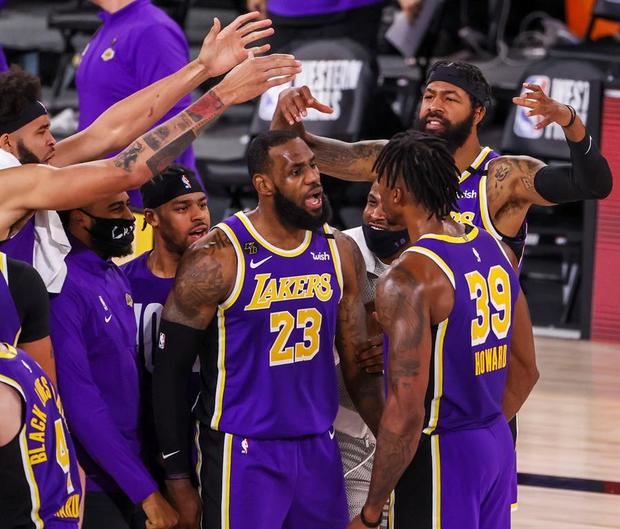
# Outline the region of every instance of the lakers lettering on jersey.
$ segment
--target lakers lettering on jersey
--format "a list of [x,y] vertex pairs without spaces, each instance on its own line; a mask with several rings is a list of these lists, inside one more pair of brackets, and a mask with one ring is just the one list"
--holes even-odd
[[331,230],[327,225],[315,232],[307,231],[302,243],[294,250],[283,250],[272,245],[257,231],[244,213],[239,213],[216,226],[231,240],[237,259],[236,281],[231,294],[218,308],[217,317],[208,329],[206,350],[218,353],[201,356],[203,387],[198,413],[213,429],[250,437],[277,439],[325,433],[333,423],[338,406],[333,351],[338,306],[342,291],[342,276],[338,251]]
[[[24,502],[21,508],[26,512],[35,528],[45,527],[54,520],[73,521],[77,525],[81,492],[75,453],[65,420],[62,405],[57,391],[40,367],[23,352],[4,344],[0,351],[0,381],[14,388],[20,395],[25,406],[24,425],[15,446],[22,463],[19,467],[23,476],[8,475],[3,477],[5,481],[14,480],[16,487],[25,482],[29,489],[20,495]],[[8,445],[1,450],[12,450],[12,446]],[[67,525],[68,529],[74,525]]]
[[469,226],[469,232],[463,238],[431,234],[422,236],[416,245],[405,251],[423,255],[432,260],[445,274],[454,288],[454,306],[449,317],[433,329],[433,344],[429,390],[427,394],[427,415],[424,433],[431,434],[447,431],[487,426],[502,413],[502,403],[510,352],[513,310],[519,290],[518,277],[499,242],[483,230]]

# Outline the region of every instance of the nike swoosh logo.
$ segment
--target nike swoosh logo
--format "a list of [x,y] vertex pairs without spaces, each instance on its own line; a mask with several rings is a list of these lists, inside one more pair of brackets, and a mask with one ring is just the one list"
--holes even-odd
[[328,430],[329,437],[333,440],[335,436],[335,429],[331,429],[333,430]]
[[110,315],[104,318],[104,319],[106,323],[109,323],[111,321],[112,315]]
[[274,256],[269,256],[255,263],[253,259],[251,259],[250,264],[250,268],[253,269],[254,269],[260,266],[273,257]]
[[162,458],[165,460],[174,455],[181,452],[178,450],[171,453],[165,454],[162,453]]

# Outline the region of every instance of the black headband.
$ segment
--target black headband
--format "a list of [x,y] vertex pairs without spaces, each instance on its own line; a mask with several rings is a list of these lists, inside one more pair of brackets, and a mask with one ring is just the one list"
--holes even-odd
[[48,113],[44,105],[40,101],[36,100],[27,103],[18,116],[12,119],[4,120],[0,120],[0,134],[12,133],[34,120],[43,115],[47,115]]
[[192,193],[203,192],[203,188],[194,172],[181,166],[171,166],[142,186],[140,190],[144,208],[154,209],[180,196]]
[[458,70],[450,65],[442,65],[434,69],[430,74],[426,82],[426,86],[435,81],[444,81],[459,87],[466,91],[469,94],[478,102],[484,106],[488,105],[490,101],[488,95],[484,89],[469,82],[465,75],[461,74]]

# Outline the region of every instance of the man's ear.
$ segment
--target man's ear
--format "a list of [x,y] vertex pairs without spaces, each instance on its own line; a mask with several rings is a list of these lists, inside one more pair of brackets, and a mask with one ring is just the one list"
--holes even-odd
[[272,196],[274,193],[274,185],[272,179],[266,175],[262,173],[257,173],[253,175],[252,180],[254,186],[256,190],[259,195],[268,196]]
[[159,216],[155,210],[149,208],[145,208],[144,211],[144,218],[145,222],[153,227],[155,227],[159,226],[160,222]]

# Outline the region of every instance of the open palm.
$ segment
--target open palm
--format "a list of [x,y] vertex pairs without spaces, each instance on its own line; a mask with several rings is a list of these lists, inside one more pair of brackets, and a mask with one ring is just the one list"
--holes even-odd
[[201,64],[209,71],[210,76],[214,77],[226,73],[247,58],[250,51],[255,55],[264,53],[270,49],[270,44],[265,44],[261,46],[245,48],[250,44],[273,34],[272,22],[268,19],[260,21],[260,13],[252,12],[238,17],[230,24],[221,30],[221,22],[216,17],[210,31],[204,40],[198,59]]

